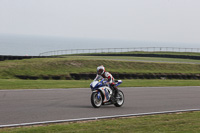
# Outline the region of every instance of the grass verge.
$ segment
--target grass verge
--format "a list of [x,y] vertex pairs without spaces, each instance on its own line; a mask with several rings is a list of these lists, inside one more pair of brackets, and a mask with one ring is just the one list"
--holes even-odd
[[[105,55],[114,54],[152,54],[167,55],[177,55],[192,56],[200,56],[200,53],[196,52],[166,52],[168,51],[164,52],[165,51],[161,52],[153,52],[139,51],[132,51],[128,52],[112,52],[106,53],[108,52],[100,53],[92,53],[78,54],[73,54],[74,56],[85,55],[90,55],[97,54],[102,55],[107,54]],[[60,56],[64,56],[66,55],[62,55]],[[66,56],[68,56],[67,54]]]
[[[50,88],[48,89],[55,88],[89,88],[89,86],[92,81],[93,80],[28,80],[10,79],[0,79],[0,89],[45,89]],[[200,86],[200,84],[199,80],[159,80],[161,79],[153,80],[138,80],[140,79],[134,80],[129,80],[125,79],[127,80],[123,80],[123,83],[118,87],[157,87],[176,86]]]
[[18,60],[10,61],[6,61],[0,62],[0,78],[3,79],[11,79],[16,78],[17,75],[33,76],[37,76],[37,77],[53,75],[55,76],[64,75],[69,76],[70,73],[96,73],[96,67],[100,65],[104,65],[106,68],[106,70],[112,73],[185,73],[200,73],[200,64],[185,64],[173,63],[141,62],[124,61],[110,60],[101,60],[91,59],[91,57],[86,58],[84,59],[80,57],[69,57],[67,58],[55,58],[33,59]]
[[180,63],[200,63],[200,60],[188,59],[171,58],[153,57],[142,57],[126,56],[65,56],[65,58],[74,59],[74,60],[78,59],[85,60],[113,60],[117,61],[115,60],[122,61],[133,61],[138,62],[136,61],[140,62],[143,61],[143,62],[147,61],[158,62],[163,62],[163,61],[167,63],[167,62],[172,63],[172,62],[177,63],[175,62]]
[[89,122],[68,123],[62,124],[57,124],[42,126],[30,127],[10,128],[0,129],[0,132],[19,133],[23,132],[24,133],[38,133],[36,132],[45,133],[47,132],[50,133],[58,132],[56,133],[79,132],[86,132],[90,133],[99,132],[106,132],[127,133],[138,132],[142,132],[146,133],[151,132],[159,133],[164,132],[196,132],[200,132],[200,112],[186,112],[188,113],[169,114],[155,115],[138,117],[130,118],[122,118],[107,120],[100,120]]

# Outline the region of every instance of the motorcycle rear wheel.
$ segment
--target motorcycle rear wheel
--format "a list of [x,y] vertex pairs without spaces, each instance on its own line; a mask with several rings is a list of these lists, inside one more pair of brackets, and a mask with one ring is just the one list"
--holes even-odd
[[120,98],[116,100],[116,103],[114,105],[117,107],[121,107],[123,105],[124,101],[124,95],[122,91],[120,89],[119,92],[119,96]]

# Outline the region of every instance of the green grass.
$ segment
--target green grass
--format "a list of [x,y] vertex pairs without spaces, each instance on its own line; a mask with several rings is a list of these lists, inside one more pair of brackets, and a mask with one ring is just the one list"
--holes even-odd
[[[0,79],[0,89],[40,89],[59,88],[89,88],[89,86],[92,81],[93,80],[28,80],[10,79]],[[123,82],[119,87],[156,87],[175,86],[200,86],[200,84],[199,80],[158,80],[142,80],[136,79],[138,80],[123,80]]]
[[156,54],[169,55],[181,55],[194,56],[200,56],[200,53],[190,52],[121,52],[124,54]]
[[[200,60],[186,59],[170,58],[153,57],[141,57],[125,56],[70,56],[70,59],[74,59],[89,60],[113,60],[117,61],[115,60],[122,61],[132,61],[136,62],[140,61],[144,62],[148,61],[157,62],[164,62],[162,61],[171,63],[175,62],[180,63],[200,63]],[[67,56],[66,57],[67,59]]]
[[43,126],[30,127],[10,128],[0,129],[0,132],[17,133],[52,133],[56,132],[57,133],[61,133],[84,132],[91,133],[100,132],[104,132],[108,133],[112,132],[121,133],[131,133],[135,132],[144,133],[161,133],[172,132],[179,133],[200,132],[200,112],[188,112],[190,113],[169,114],[159,115],[155,115],[139,117],[128,118],[124,118],[105,120],[100,120],[89,122],[68,123],[62,124],[55,124]]
[[0,89],[37,89],[60,88],[89,88],[90,82],[92,81],[88,80],[27,80],[11,79],[0,79]]
[[[194,52],[152,52],[138,51],[131,51],[129,52],[115,52],[111,53],[113,52],[107,53],[108,52],[100,53],[91,53],[87,54],[89,53],[81,54],[72,54],[73,56],[84,55],[90,55],[97,54],[101,55],[106,54],[154,54],[169,55],[180,55],[195,56],[200,56],[200,53]],[[60,56],[64,56],[66,55],[62,55]]]
[[106,70],[112,73],[200,73],[200,64],[190,64],[168,63],[157,63],[128,61],[107,60],[103,59],[96,59],[93,57],[74,57],[70,56],[66,58],[53,58],[31,59],[19,60],[5,61],[1,61],[0,64],[0,79],[11,79],[16,78],[16,74],[17,75],[38,76],[39,78],[42,74],[43,76],[56,75],[68,75],[71,73],[96,73],[96,67],[100,65],[104,65],[106,68]]

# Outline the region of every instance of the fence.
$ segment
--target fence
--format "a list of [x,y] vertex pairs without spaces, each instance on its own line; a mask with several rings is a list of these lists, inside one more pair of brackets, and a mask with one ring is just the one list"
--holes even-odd
[[107,48],[91,49],[74,49],[62,50],[50,51],[38,54],[40,55],[38,56],[50,56],[63,55],[78,54],[95,53],[112,53],[129,52],[160,52],[191,52],[200,53],[200,48],[186,48],[170,47],[136,47],[134,48]]

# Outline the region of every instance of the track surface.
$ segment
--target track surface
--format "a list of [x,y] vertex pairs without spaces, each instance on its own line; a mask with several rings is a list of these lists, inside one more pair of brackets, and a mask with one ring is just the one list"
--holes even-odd
[[151,112],[168,111],[174,110],[195,109],[200,109],[200,87],[133,87],[131,88],[119,88],[124,92],[125,96],[125,102],[123,107],[118,108],[113,105],[106,106],[96,109],[91,106],[90,99],[91,92],[89,88],[75,89],[59,89],[25,90],[0,90],[0,125],[13,124],[25,123],[46,121],[61,120],[71,119],[92,117],[107,116],[128,114],[143,113]]

